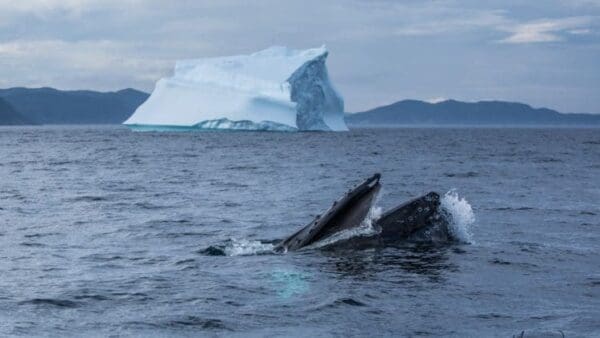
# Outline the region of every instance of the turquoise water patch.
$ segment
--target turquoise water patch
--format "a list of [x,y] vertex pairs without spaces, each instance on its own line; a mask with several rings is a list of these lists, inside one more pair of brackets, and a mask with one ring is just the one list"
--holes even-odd
[[304,294],[310,289],[310,279],[311,275],[303,272],[292,270],[276,270],[271,273],[271,277],[277,294],[280,298],[286,299]]

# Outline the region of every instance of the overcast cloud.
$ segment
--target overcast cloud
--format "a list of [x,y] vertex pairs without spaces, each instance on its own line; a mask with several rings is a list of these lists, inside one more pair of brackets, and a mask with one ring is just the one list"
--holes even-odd
[[305,49],[324,44],[330,49],[329,68],[334,82],[345,98],[347,111],[357,111],[407,98],[434,100],[449,98],[472,101],[486,99],[521,101],[537,106],[545,106],[567,112],[600,112],[600,0],[503,1],[399,1],[319,0],[285,1],[268,0],[248,1],[220,0],[216,1],[102,0],[0,0],[0,87],[26,86],[30,87],[49,86],[65,89],[113,90],[130,87],[151,91],[157,78],[170,74],[175,60],[253,52],[275,44]]

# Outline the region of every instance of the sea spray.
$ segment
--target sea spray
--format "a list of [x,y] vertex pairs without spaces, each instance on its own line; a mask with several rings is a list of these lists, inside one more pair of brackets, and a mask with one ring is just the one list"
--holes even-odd
[[374,205],[369,211],[369,212],[365,219],[360,226],[364,226],[373,228],[373,222],[377,221],[382,215],[383,211],[382,207],[376,206]]
[[448,215],[448,225],[450,234],[457,240],[466,243],[474,243],[471,229],[475,221],[475,216],[471,206],[466,199],[460,197],[454,188],[446,193],[441,200],[441,207],[447,211]]

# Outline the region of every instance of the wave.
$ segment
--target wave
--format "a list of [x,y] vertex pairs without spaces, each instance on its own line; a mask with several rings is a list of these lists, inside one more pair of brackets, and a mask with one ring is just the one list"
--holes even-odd
[[188,316],[178,317],[169,320],[159,321],[134,321],[128,322],[124,325],[134,327],[148,327],[158,329],[181,328],[193,328],[205,330],[219,330],[232,331],[233,329],[229,327],[221,319],[205,318],[196,316],[186,315]]
[[75,308],[80,305],[76,302],[72,301],[63,299],[45,298],[36,298],[20,302],[19,304],[24,305],[42,305],[59,307],[64,308]]

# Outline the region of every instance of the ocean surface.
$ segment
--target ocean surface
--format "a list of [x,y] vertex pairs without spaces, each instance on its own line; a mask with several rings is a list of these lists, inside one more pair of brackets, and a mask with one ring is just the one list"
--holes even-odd
[[[254,132],[136,133],[122,127],[0,127],[0,336],[165,336],[333,336],[416,336],[507,337],[524,335],[579,337],[600,337],[600,129],[415,128],[353,131],[345,133],[266,133]],[[284,254],[272,253],[273,244],[306,224],[351,187],[376,172],[382,173],[383,188],[376,206],[382,211],[423,193],[437,190],[454,216],[452,243],[400,243],[392,247],[353,249],[322,248]]]

